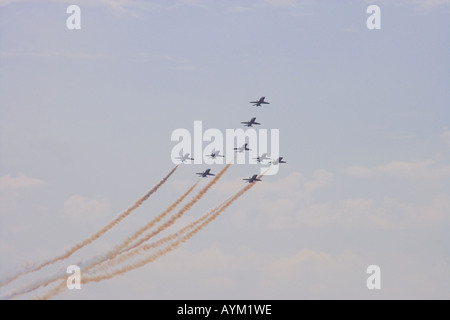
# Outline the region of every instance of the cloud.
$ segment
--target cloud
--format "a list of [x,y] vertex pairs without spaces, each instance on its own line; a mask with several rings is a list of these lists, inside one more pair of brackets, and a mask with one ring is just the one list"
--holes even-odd
[[100,59],[108,57],[105,54],[97,53],[76,52],[71,52],[66,55],[68,58],[85,59]]
[[27,57],[48,58],[57,58],[61,56],[62,55],[58,52],[53,51],[39,52],[26,52],[10,51],[0,50],[0,57],[12,58],[15,57]]
[[20,226],[13,227],[11,230],[12,233],[23,233],[28,231],[32,228],[31,227],[30,225],[18,225]]
[[443,131],[443,133],[441,135],[442,140],[448,145],[450,146],[450,130],[448,128],[444,128]]
[[288,280],[295,278],[295,276],[302,272],[323,269],[325,265],[330,265],[332,260],[330,254],[322,252],[317,252],[313,250],[309,249],[302,249],[301,251],[291,256],[279,259],[271,262],[268,266],[266,270],[273,278]]
[[72,195],[64,204],[64,210],[67,215],[71,218],[77,220],[90,220],[90,221],[107,216],[111,211],[111,205],[108,199],[105,198],[97,200],[90,200],[80,195]]
[[[349,188],[346,180],[339,179],[334,183],[334,174],[324,169],[316,170],[310,179],[298,172],[293,172],[278,181],[271,181],[267,179],[255,187],[247,196],[248,200],[240,203],[238,208],[229,215],[231,223],[241,229],[257,226],[264,229],[273,230],[290,230],[301,227],[324,227],[332,225],[341,228],[346,228],[372,230],[384,230],[401,229],[413,226],[420,226],[424,224],[436,226],[450,218],[445,212],[449,212],[450,195],[446,195],[441,187],[450,174],[449,167],[437,167],[434,161],[422,161],[420,162],[392,162],[388,164],[371,168],[367,167],[352,167],[347,173],[362,178],[371,178],[380,177],[378,183],[390,184],[389,177],[409,177],[408,183],[411,190],[423,190],[424,182],[421,178],[442,180],[430,180],[429,185],[434,188],[427,188],[431,193],[425,195],[421,192],[412,198],[404,198],[404,193],[389,193],[385,195],[363,196],[357,196],[356,190],[348,189],[349,196],[342,198],[326,197],[319,191],[328,186],[328,191],[336,189]],[[253,216],[252,212],[258,213]]]
[[11,58],[23,57],[40,58],[45,58],[54,59],[58,58],[73,59],[103,59],[107,57],[107,55],[100,53],[75,52],[68,52],[46,51],[39,51],[41,52],[36,51],[26,52],[14,51],[10,50],[8,51],[0,50],[0,57]]
[[[105,7],[112,10],[114,12],[124,14],[136,13],[141,10],[150,11],[160,10],[161,6],[160,4],[154,2],[141,0],[77,0],[76,5],[80,6],[82,11],[84,6],[90,6],[88,7],[98,6]],[[0,0],[0,7],[9,5],[9,4],[22,2],[23,3],[29,2],[56,3],[65,3],[70,6],[75,1],[69,0],[5,0]]]
[[333,178],[333,174],[323,169],[319,169],[321,170],[316,170],[314,173],[314,179],[310,181],[305,182],[304,187],[305,191],[310,194],[316,190],[328,185],[332,182]]
[[12,3],[24,1],[25,0],[0,0],[0,6],[4,6],[8,5]]
[[[153,264],[150,272],[143,270],[138,273],[140,279],[144,278],[155,286],[167,288],[165,293],[148,293],[153,298],[183,299],[189,297],[196,299],[227,299],[231,297],[239,299],[309,299],[313,298],[332,299],[398,298],[443,297],[448,292],[446,287],[442,285],[442,279],[447,280],[446,272],[448,265],[443,265],[440,257],[436,260],[426,259],[416,251],[410,256],[398,251],[395,244],[389,244],[385,247],[376,247],[381,250],[380,254],[371,252],[370,248],[343,249],[338,245],[339,249],[315,248],[296,243],[287,250],[281,249],[275,254],[243,247],[239,247],[233,250],[217,248],[214,244],[200,251],[182,248]],[[366,289],[366,281],[368,277],[367,267],[372,264],[380,265],[382,272],[382,290],[376,293]],[[132,274],[123,278],[133,282]],[[168,287],[167,278],[171,279]]]
[[409,227],[413,225],[420,226],[437,226],[450,223],[450,194],[439,193],[432,197],[427,203],[419,205],[417,204],[404,202],[391,198],[386,198],[380,205],[379,211],[383,210],[384,216],[389,219],[390,226],[402,228]]
[[421,204],[403,201],[390,197],[386,197],[380,200],[365,198],[352,198],[331,202],[318,203],[314,202],[305,204],[302,200],[292,201],[288,203],[279,200],[269,201],[263,206],[268,209],[259,208],[259,216],[265,218],[265,224],[266,228],[278,230],[297,228],[301,226],[316,227],[324,227],[328,225],[346,228],[370,230],[398,230],[412,227],[429,226],[436,226],[450,222],[450,195],[441,193],[435,195],[429,200]]
[[[308,248],[297,249],[289,253],[281,252],[275,255],[268,254],[266,251],[260,252],[244,247],[228,250],[217,248],[214,244],[200,251],[182,248],[175,253],[166,256],[151,266],[153,276],[162,279],[169,277],[173,279],[172,283],[178,281],[182,283],[170,297],[177,299],[189,296],[198,299],[210,298],[217,299],[227,299],[231,297],[242,299],[253,297],[258,299],[293,298],[300,294],[305,296],[324,295],[329,295],[337,289],[343,289],[347,286],[357,287],[354,282],[350,284],[346,281],[352,278],[358,280],[364,285],[366,267],[359,256],[352,252],[344,251],[336,254],[323,250]],[[192,283],[197,289],[194,293],[187,287],[185,283]]]
[[450,5],[450,0],[415,0],[413,1],[419,8],[426,9],[434,9],[443,6],[448,5],[446,6]]
[[171,10],[173,10],[185,7],[196,7],[201,9],[206,8],[208,4],[214,3],[210,1],[212,0],[176,0],[171,4],[167,6],[166,5],[166,9]]
[[262,0],[261,2],[266,5],[268,6],[277,7],[297,7],[298,3],[298,0]]
[[360,30],[354,26],[352,25],[353,26],[349,26],[343,29],[343,31],[347,32],[348,33],[356,33],[360,32]]
[[[329,204],[317,204],[315,198],[319,193],[320,190],[331,184],[334,178],[334,174],[324,169],[314,170],[313,177],[308,178],[299,172],[292,172],[287,176],[276,181],[271,181],[267,179],[257,185],[247,196],[248,200],[240,204],[238,209],[230,215],[231,221],[241,228],[245,228],[255,224],[259,225],[265,229],[272,229],[278,230],[295,228],[301,225],[318,225],[337,220],[335,208]],[[257,212],[257,216],[249,215],[248,212]],[[232,188],[233,184],[229,182],[229,187]]]
[[331,225],[348,228],[366,228],[385,229],[390,228],[394,225],[388,218],[386,211],[391,212],[378,205],[373,199],[359,198],[351,198],[332,202],[317,203],[316,201],[305,202],[303,199],[291,200],[289,204],[279,200],[264,205],[272,211],[261,212],[266,218],[266,228],[278,230],[289,229],[294,229],[301,226],[314,227],[322,227]]
[[[193,280],[198,288],[204,288],[204,290],[200,290],[192,296],[192,292],[186,288],[179,287],[179,292],[175,295],[176,299],[183,295],[183,289],[190,297],[201,298],[222,298],[231,294],[237,288],[243,288],[243,281],[237,281],[243,277],[245,282],[249,282],[244,279],[248,277],[249,272],[257,271],[261,273],[261,268],[266,265],[267,258],[250,249],[243,247],[238,248],[230,252],[226,252],[214,244],[210,244],[206,248],[199,251],[183,247],[164,257],[156,263],[152,265],[153,274],[158,276],[162,279],[167,276],[173,278],[175,277],[183,281],[189,279]],[[204,292],[208,292],[208,296],[203,296]]]
[[286,197],[293,198],[308,196],[320,189],[331,184],[333,180],[334,174],[324,169],[314,170],[313,177],[309,179],[299,172],[292,172],[287,176],[277,181],[270,181],[268,180],[261,183],[258,189],[262,194],[264,196],[277,196],[279,200]]
[[439,9],[440,11],[443,6],[450,6],[450,0],[398,0],[394,1],[390,0],[362,0],[369,4],[375,4],[379,5],[382,9],[383,6],[411,6],[416,11],[421,12],[425,12]]
[[211,1],[209,0],[178,0],[175,2],[175,6],[184,6],[182,5],[189,6],[193,6],[202,8],[206,7],[205,4],[206,3],[211,3]]
[[171,65],[170,69],[174,70],[183,71],[193,71],[197,69],[196,66],[189,64],[189,62],[187,59],[177,55],[166,55],[165,58],[170,64]]
[[227,290],[236,288],[238,286],[238,282],[232,279],[226,277],[222,277],[220,276],[218,277],[214,277],[203,279],[200,282],[201,285],[205,287],[214,288],[227,289]]
[[232,6],[234,7],[229,7],[227,10],[228,12],[233,13],[242,13],[252,11],[253,9],[247,7],[237,6]]
[[338,226],[353,227],[365,227],[369,226],[382,227],[386,227],[387,223],[382,217],[378,216],[373,200],[361,198],[351,198],[349,199],[341,200],[335,203],[314,203],[305,207],[297,213],[297,221],[292,222],[293,225],[299,225],[301,224],[316,227],[331,224]]
[[176,67],[172,67],[171,69],[173,70],[182,71],[194,71],[198,68],[195,66],[180,66]]
[[267,226],[272,229],[278,229],[289,228],[299,225],[299,216],[304,209],[314,203],[314,195],[321,189],[331,184],[334,175],[330,172],[324,169],[314,170],[313,177],[309,179],[299,172],[293,172],[284,178],[277,181],[265,181],[259,184],[251,194],[259,200],[253,199],[249,201],[252,205],[251,209],[265,215],[269,221]]
[[90,0],[86,2],[89,4],[105,6],[114,11],[120,13],[124,14],[128,14],[132,13],[135,14],[142,10],[147,11],[158,11],[161,9],[161,5],[157,3],[151,1],[137,0],[96,0],[94,1]]
[[39,179],[31,178],[27,177],[24,173],[20,173],[18,177],[11,177],[10,175],[6,175],[2,177],[0,177],[0,190],[5,189],[18,189],[32,187],[41,186],[47,183]]
[[347,289],[359,287],[355,284],[359,282],[364,283],[364,275],[365,267],[362,258],[351,252],[344,252],[337,254],[333,254],[326,252],[309,248],[304,248],[290,256],[274,259],[267,264],[264,271],[264,277],[260,280],[261,286],[267,289],[277,290],[283,290],[282,294],[286,296],[293,296],[301,294],[311,297],[317,296],[326,297],[338,293],[339,296],[344,289],[347,295],[352,291]]
[[347,252],[335,255],[321,251],[317,251],[309,248],[304,248],[291,256],[275,259],[269,263],[266,269],[267,275],[274,279],[277,279],[289,281],[296,279],[302,274],[313,272],[321,274],[328,272],[330,270],[335,270],[338,268],[343,269],[359,263],[360,259],[357,255]]
[[0,253],[2,256],[2,261],[6,261],[6,256],[10,256],[17,255],[17,248],[9,242],[5,242],[1,240],[0,241]]
[[359,178],[363,178],[370,179],[384,177],[386,176],[417,180],[418,179],[442,179],[450,176],[450,166],[437,166],[436,161],[432,160],[422,160],[420,161],[393,161],[387,164],[373,167],[356,166],[348,167],[344,171],[347,175]]

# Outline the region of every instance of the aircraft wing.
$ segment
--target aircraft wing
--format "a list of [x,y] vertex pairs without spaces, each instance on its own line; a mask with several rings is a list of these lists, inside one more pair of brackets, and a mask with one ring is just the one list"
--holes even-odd
[[268,104],[270,103],[265,101],[265,97],[261,98],[262,99],[258,102],[261,104]]

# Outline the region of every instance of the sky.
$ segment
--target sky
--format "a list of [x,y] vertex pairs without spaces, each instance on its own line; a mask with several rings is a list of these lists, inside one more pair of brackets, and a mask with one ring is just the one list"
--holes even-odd
[[[103,282],[83,285],[81,290],[66,290],[55,299],[450,299],[450,89],[450,0],[380,1],[356,0],[330,1],[292,0],[254,0],[240,1],[184,0],[158,1],[130,0],[38,0],[0,0],[0,280],[8,277],[29,263],[39,262],[58,255],[103,227],[135,202],[173,168],[171,132],[182,127],[194,133],[194,121],[202,121],[203,129],[215,128],[223,132],[241,127],[240,122],[256,117],[264,129],[279,129],[280,154],[287,160],[276,175],[268,175],[193,238],[161,258],[129,273]],[[195,174],[209,167],[204,164],[183,164],[155,194],[114,229],[67,260],[24,277],[0,289],[0,296],[102,253],[115,246],[171,204],[197,180]],[[259,172],[259,165],[233,165],[217,184],[170,230],[177,230],[217,205],[244,186],[242,179]],[[67,6],[74,4],[81,8],[81,30],[67,29]],[[381,267],[381,290],[369,290],[366,285],[369,265]],[[368,7],[373,4],[380,7],[381,29],[367,29]],[[248,103],[264,95],[270,104],[257,108]],[[18,298],[31,299],[46,291],[42,289]],[[224,167],[217,164],[209,166],[216,173]],[[203,179],[198,188],[205,186],[209,180]]]

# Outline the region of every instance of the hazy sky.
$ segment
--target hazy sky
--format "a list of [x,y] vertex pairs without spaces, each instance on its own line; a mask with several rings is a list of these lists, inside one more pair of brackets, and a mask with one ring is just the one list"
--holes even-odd
[[[130,206],[173,168],[171,132],[180,127],[193,132],[194,121],[203,120],[203,128],[238,129],[241,122],[256,116],[265,129],[280,129],[280,152],[287,162],[275,176],[267,176],[199,234],[168,255],[126,275],[59,295],[59,299],[198,299],[293,299],[316,298],[369,299],[450,298],[450,71],[450,0],[346,1],[271,0],[225,1],[199,0],[148,1],[128,0],[38,0],[0,0],[0,279],[9,276],[29,262],[39,262],[59,254],[98,230]],[[208,168],[204,165],[183,165],[164,186],[119,226],[69,259],[0,289],[0,296],[82,260],[86,260],[113,247],[168,206],[198,179],[194,174]],[[244,178],[260,171],[258,165],[236,165],[173,229],[186,225],[240,189]],[[367,290],[367,267],[373,264],[381,266],[382,290]],[[66,8],[73,3],[81,7],[81,30],[68,30]],[[366,8],[373,3],[381,8],[381,30],[368,30]],[[258,109],[248,102],[264,95],[271,104]],[[213,173],[223,166],[212,165]]]

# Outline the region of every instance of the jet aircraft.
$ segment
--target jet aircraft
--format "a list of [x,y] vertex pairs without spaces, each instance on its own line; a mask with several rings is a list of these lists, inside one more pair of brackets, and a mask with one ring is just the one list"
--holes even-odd
[[265,160],[271,160],[269,159],[271,158],[267,157],[267,153],[263,153],[262,155],[257,157],[258,158],[253,158],[256,159],[258,163],[260,163]]
[[248,143],[246,143],[241,147],[234,148],[235,152],[237,152],[241,153],[245,151],[249,151],[252,150],[248,148]]
[[182,163],[187,160],[194,160],[194,158],[190,158],[189,155],[191,154],[187,153],[184,155],[182,155],[181,151],[180,153],[180,157],[176,157],[176,159],[180,160]]
[[258,179],[256,174],[251,177],[247,179],[242,179],[248,182],[249,183],[254,183],[256,181],[263,181],[260,179]]
[[274,160],[270,162],[271,164],[276,165],[283,163],[287,163],[281,159],[283,159],[283,157],[279,157],[279,158]]
[[207,170],[201,173],[195,173],[197,174],[203,178],[210,176],[215,176],[215,174],[210,173],[210,170],[212,169],[205,169]]
[[210,155],[207,156],[210,157],[212,159],[216,159],[216,157],[224,157],[224,155],[220,155],[220,150],[217,151],[213,150]]
[[255,106],[260,107],[262,103],[263,104],[270,104],[269,102],[265,102],[265,97],[261,97],[259,100],[255,101],[253,101],[249,102],[253,104],[253,106]]
[[254,125],[260,125],[260,123],[256,122],[256,117],[254,117],[249,121],[245,121],[240,123],[245,125],[243,126],[252,127]]

